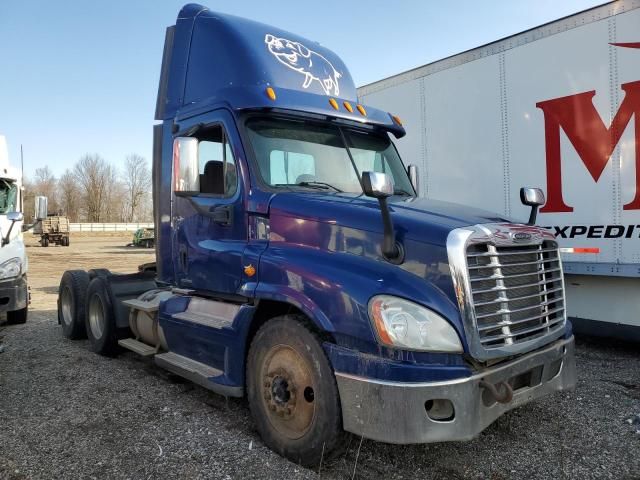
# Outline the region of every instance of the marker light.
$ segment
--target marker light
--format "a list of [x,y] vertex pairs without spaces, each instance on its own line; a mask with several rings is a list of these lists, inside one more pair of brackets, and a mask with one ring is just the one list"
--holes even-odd
[[348,112],[353,113],[353,108],[349,102],[345,101],[344,100],[343,104],[347,111],[350,111]]
[[357,108],[361,115],[366,116],[367,114],[366,110],[365,109],[362,105],[357,105]]
[[330,97],[329,102],[334,109],[337,110],[339,109],[339,106],[336,100]]
[[276,99],[276,95],[274,89],[271,87],[267,87],[266,89],[266,93],[270,100],[275,101]]
[[463,349],[458,334],[450,323],[442,317],[431,310],[404,299],[388,295],[379,295],[372,298],[369,303],[369,315],[378,339],[381,344],[391,347],[412,350],[461,353]]
[[390,115],[393,120],[397,125],[402,126],[402,122],[400,118],[396,115],[391,115],[390,113]]

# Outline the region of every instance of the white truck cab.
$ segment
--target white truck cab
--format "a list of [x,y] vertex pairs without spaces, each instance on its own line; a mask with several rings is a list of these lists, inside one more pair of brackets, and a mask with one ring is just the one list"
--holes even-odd
[[22,229],[24,219],[22,211],[23,201],[22,174],[20,169],[10,164],[7,145],[5,137],[0,135],[0,312],[7,314],[7,322],[11,324],[26,323],[29,299],[27,279],[28,264]]

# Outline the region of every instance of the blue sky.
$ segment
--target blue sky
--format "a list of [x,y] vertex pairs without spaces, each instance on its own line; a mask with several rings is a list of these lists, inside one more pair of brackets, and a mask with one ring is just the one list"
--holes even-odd
[[[165,28],[174,22],[184,0],[112,0],[106,1],[72,0],[0,0],[0,133],[8,137],[10,159],[19,161],[20,144],[24,145],[26,174],[31,177],[34,169],[48,164],[57,176],[70,167],[85,153],[95,153],[120,166],[128,153],[137,153],[151,160],[152,127]],[[603,3],[589,0],[459,0],[455,1],[409,0],[391,2],[387,0],[325,0],[321,2],[217,0],[201,2],[211,9],[246,17],[293,31],[325,45],[342,57],[358,86],[498,39]]]

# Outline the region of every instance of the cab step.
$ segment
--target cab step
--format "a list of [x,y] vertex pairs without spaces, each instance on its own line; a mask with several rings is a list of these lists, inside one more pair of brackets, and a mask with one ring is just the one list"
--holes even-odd
[[231,325],[232,319],[225,318],[203,313],[186,311],[178,313],[172,315],[172,318],[182,320],[213,328],[220,329]]
[[137,299],[131,299],[122,301],[122,305],[123,304],[133,309],[151,313],[158,311],[159,307],[159,301],[149,301],[149,302]]
[[118,344],[122,347],[132,351],[144,357],[148,357],[158,353],[155,347],[149,345],[139,341],[133,338],[128,338],[119,340],[118,339]]
[[240,309],[240,305],[219,301],[193,297],[185,311],[173,314],[171,318],[182,320],[212,328],[219,329],[231,326]]
[[215,368],[181,355],[171,352],[159,354],[154,357],[157,365],[173,373],[189,380],[203,387],[221,395],[235,397],[241,397],[243,394],[243,388],[239,386],[225,385],[213,381],[214,378],[224,376],[224,372]]

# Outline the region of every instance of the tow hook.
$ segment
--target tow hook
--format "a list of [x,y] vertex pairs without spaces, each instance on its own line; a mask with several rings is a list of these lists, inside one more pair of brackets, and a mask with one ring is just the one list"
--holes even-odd
[[[513,390],[511,386],[508,382],[499,382],[495,385],[484,380],[481,380],[479,383],[480,388],[484,388],[488,390],[497,402],[504,404],[509,403],[513,398]],[[502,393],[499,392],[499,387],[502,391]]]

